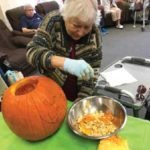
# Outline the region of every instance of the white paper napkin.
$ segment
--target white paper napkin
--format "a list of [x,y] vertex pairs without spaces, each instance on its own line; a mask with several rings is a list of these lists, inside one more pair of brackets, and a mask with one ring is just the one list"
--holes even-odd
[[114,87],[115,86],[119,86],[119,85],[132,83],[137,81],[138,80],[134,78],[127,70],[123,68],[121,68],[111,71],[105,71],[101,73],[101,76],[108,82],[110,86]]

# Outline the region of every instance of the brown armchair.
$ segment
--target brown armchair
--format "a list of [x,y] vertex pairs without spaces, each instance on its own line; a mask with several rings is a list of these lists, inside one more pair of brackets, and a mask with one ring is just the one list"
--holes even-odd
[[57,2],[55,1],[51,1],[49,2],[45,2],[37,4],[35,7],[36,12],[42,16],[44,16],[51,11],[56,10],[60,9],[59,8],[59,6]]
[[6,11],[6,15],[9,22],[13,30],[12,33],[15,35],[29,37],[33,37],[34,33],[23,33],[21,30],[20,23],[20,19],[21,17],[24,13],[24,6],[21,6],[14,8]]
[[[6,15],[9,22],[12,28],[13,29],[12,34],[19,37],[19,36],[23,36],[27,38],[27,37],[31,39],[28,40],[30,41],[34,34],[35,33],[23,33],[21,30],[20,23],[20,19],[21,17],[24,13],[24,6],[20,6],[15,8],[14,8],[6,11]],[[59,6],[57,2],[55,1],[51,1],[49,2],[45,2],[37,4],[35,7],[36,12],[40,14],[41,16],[45,16],[48,12],[58,9],[59,9]],[[23,47],[26,44],[26,43],[27,42],[21,44],[23,44]]]
[[0,54],[1,61],[4,61],[4,59],[7,59],[7,61],[9,64],[11,68],[11,69],[21,71],[25,76],[27,75],[34,70],[34,68],[30,66],[26,60],[26,49],[21,46],[16,45],[14,41],[17,40],[17,43],[19,39],[21,43],[22,42],[26,42],[27,45],[29,39],[23,36],[14,36],[12,33],[4,23],[1,19],[0,22]]
[[[9,22],[14,31],[15,31],[14,34],[22,34],[20,33],[19,32],[20,30],[21,32],[20,23],[20,19],[21,17],[24,13],[24,6],[21,6],[14,8],[6,11],[6,15]],[[42,16],[44,16],[49,12],[54,10],[59,9],[59,6],[57,2],[55,1],[49,1],[51,2],[46,2],[40,3],[35,6],[35,11]],[[32,37],[33,36],[33,32],[32,34],[25,33],[21,33],[23,34],[21,35],[28,36]],[[18,32],[16,32],[17,30]]]

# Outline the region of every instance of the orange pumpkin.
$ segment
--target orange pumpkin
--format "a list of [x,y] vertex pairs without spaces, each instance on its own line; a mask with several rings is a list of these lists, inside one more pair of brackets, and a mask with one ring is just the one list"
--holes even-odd
[[67,108],[67,103],[66,98],[61,88],[52,80],[46,77],[42,76],[30,76],[32,77],[27,77],[17,82],[11,86],[5,91],[2,102],[2,112],[4,119],[11,130],[17,135],[25,139],[33,141],[40,140],[45,138],[53,134],[60,126],[65,116]]

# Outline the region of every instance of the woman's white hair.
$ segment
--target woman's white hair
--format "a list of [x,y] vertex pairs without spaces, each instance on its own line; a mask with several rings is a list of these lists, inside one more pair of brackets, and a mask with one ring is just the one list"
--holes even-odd
[[89,22],[94,23],[96,19],[98,5],[97,4],[97,0],[65,0],[64,5],[61,11],[61,15],[63,16],[64,20],[66,20],[73,17],[77,17],[81,19],[84,22]]

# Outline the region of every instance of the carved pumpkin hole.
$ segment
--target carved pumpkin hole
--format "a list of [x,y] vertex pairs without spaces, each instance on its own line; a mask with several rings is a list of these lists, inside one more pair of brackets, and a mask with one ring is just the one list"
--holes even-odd
[[15,95],[23,95],[33,91],[36,87],[38,83],[38,81],[36,78],[35,80],[31,79],[29,80],[28,80],[25,82],[21,84],[16,88]]

